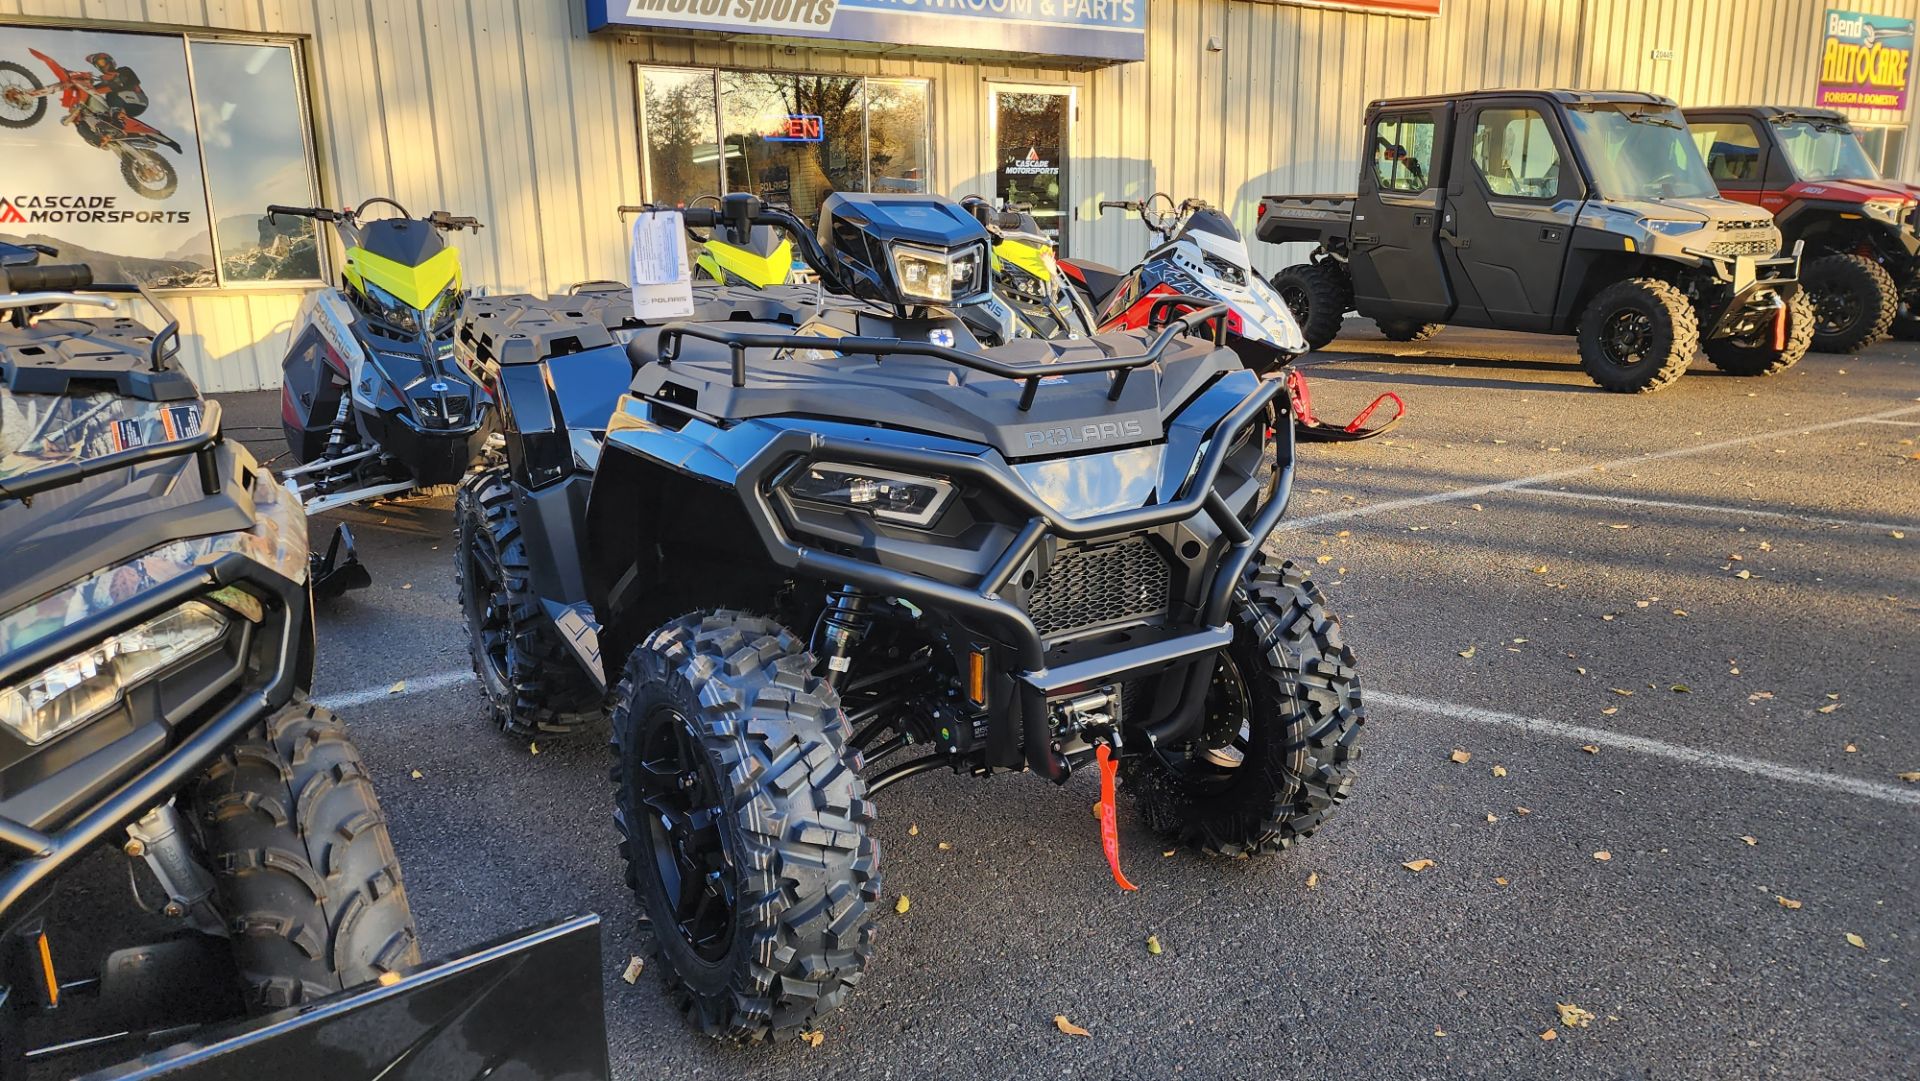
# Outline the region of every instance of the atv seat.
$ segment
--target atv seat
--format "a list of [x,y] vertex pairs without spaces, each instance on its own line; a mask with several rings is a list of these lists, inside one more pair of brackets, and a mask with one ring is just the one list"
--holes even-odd
[[1096,307],[1103,305],[1126,277],[1126,273],[1110,266],[1093,261],[1075,258],[1071,262],[1072,267],[1078,272],[1077,276],[1086,288]]

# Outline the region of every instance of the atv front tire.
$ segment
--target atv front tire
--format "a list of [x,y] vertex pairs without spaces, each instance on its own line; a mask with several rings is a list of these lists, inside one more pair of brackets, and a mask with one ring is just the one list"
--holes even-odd
[[1815,339],[1816,307],[1805,291],[1797,291],[1788,303],[1786,341],[1783,349],[1773,348],[1773,330],[1771,323],[1745,338],[1710,339],[1705,345],[1706,358],[1719,370],[1736,376],[1770,376],[1791,367],[1802,359]]
[[213,761],[186,798],[226,917],[248,1007],[256,1013],[297,1005],[420,962],[416,933],[398,862],[372,783],[342,721],[325,709],[297,699]]
[[746,1042],[792,1037],[841,1003],[869,966],[880,885],[877,842],[869,835],[874,818],[837,694],[817,677],[804,643],[774,621],[724,610],[686,615],[656,630],[630,655],[612,701],[616,818],[628,880],[652,926],[663,978],[688,1017],[710,1035]]
[[1811,348],[1825,353],[1854,353],[1888,335],[1899,310],[1899,292],[1891,275],[1873,259],[1854,254],[1833,254],[1809,261],[1801,274],[1801,292],[1809,296],[1814,314]]
[[1351,283],[1346,274],[1337,267],[1318,264],[1300,264],[1282,270],[1271,279],[1272,287],[1286,304],[1300,327],[1310,350],[1319,350],[1331,343],[1340,331],[1345,313],[1350,309],[1353,299]]
[[1443,324],[1418,322],[1409,320],[1376,319],[1373,320],[1382,335],[1389,341],[1408,343],[1426,341],[1443,329]]
[[455,501],[455,577],[472,662],[496,724],[514,736],[569,732],[589,722],[599,712],[595,687],[548,624],[539,598],[532,589],[529,559],[505,469],[491,469],[472,473],[460,484]]
[[1146,751],[1123,759],[1121,775],[1151,828],[1201,852],[1233,856],[1281,850],[1310,835],[1350,794],[1365,716],[1354,659],[1337,620],[1326,608],[1317,587],[1290,561],[1274,567],[1258,555],[1236,595],[1234,640],[1217,665],[1206,706],[1206,728],[1190,747]]
[[1580,320],[1577,337],[1583,368],[1595,383],[1608,391],[1623,393],[1647,393],[1664,388],[1682,376],[1699,348],[1698,316],[1685,294],[1668,282],[1650,278],[1631,278],[1607,286],[1591,300]]

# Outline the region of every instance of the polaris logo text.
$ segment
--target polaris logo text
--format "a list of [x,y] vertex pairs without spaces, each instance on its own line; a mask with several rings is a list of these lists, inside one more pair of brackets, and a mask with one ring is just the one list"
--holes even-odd
[[1138,438],[1144,435],[1143,424],[1137,420],[1091,423],[1076,427],[1065,426],[1032,430],[1026,433],[1026,446],[1029,451],[1041,448],[1066,448]]
[[838,0],[628,0],[628,15],[651,22],[708,25],[717,22],[735,22],[741,31],[822,30],[832,25]]

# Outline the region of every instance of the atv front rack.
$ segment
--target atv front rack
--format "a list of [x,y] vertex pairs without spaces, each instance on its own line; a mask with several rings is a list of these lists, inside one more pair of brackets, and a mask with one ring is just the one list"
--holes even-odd
[[[1266,424],[1270,407],[1286,407],[1279,381],[1265,380],[1216,424],[1201,462],[1171,501],[1081,518],[1066,517],[1034,495],[1005,470],[974,456],[790,430],[774,437],[741,468],[736,480],[755,530],[777,562],[823,580],[845,582],[873,592],[965,614],[991,630],[1017,654],[1018,717],[1028,766],[1045,777],[1064,784],[1072,766],[1053,745],[1047,699],[1075,685],[1186,668],[1179,702],[1169,715],[1144,727],[1146,737],[1156,745],[1182,737],[1198,724],[1212,672],[1211,657],[1233,640],[1228,610],[1234,592],[1256,550],[1277,524],[1288,503],[1293,476],[1292,425],[1283,417],[1275,421],[1275,479],[1271,497],[1250,523],[1242,522],[1214,486],[1237,434],[1252,424]],[[1081,540],[1122,535],[1206,514],[1230,544],[1207,588],[1199,617],[1190,628],[1103,655],[1049,669],[1042,635],[1028,614],[1003,595],[1047,537]],[[781,479],[815,461],[870,465],[953,478],[992,492],[1028,517],[1013,541],[979,580],[967,586],[944,582],[807,545],[789,535],[773,502]]]
[[[707,324],[676,322],[663,326],[658,339],[658,363],[669,366],[680,357],[682,339],[689,337],[726,345],[731,351],[732,385],[737,388],[747,385],[746,349],[773,349],[805,349],[886,357],[902,355],[930,357],[993,375],[1024,381],[1018,409],[1029,412],[1042,381],[1050,377],[1101,372],[1115,372],[1107,400],[1119,400],[1131,371],[1157,363],[1176,338],[1189,334],[1202,324],[1212,322],[1215,345],[1223,343],[1227,305],[1192,297],[1170,296],[1154,304],[1148,327],[1161,331],[1144,352],[1032,365],[1014,364],[982,354],[929,342],[856,336],[834,337],[742,331]],[[1180,315],[1168,315],[1173,307],[1185,303],[1203,305]]]

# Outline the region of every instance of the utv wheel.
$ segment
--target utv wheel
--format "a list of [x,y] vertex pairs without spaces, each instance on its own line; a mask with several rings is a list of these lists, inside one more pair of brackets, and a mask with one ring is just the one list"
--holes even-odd
[[628,879],[653,930],[664,980],[688,1017],[710,1035],[746,1042],[791,1037],[841,1003],[869,965],[880,884],[877,845],[869,833],[874,818],[836,694],[816,676],[804,643],[772,621],[728,610],[683,616],[654,632],[629,658],[613,697],[616,815]]
[[1860,255],[1836,254],[1809,261],[1801,276],[1802,290],[1810,299],[1813,312],[1812,349],[1832,353],[1853,353],[1887,336],[1900,309],[1900,294],[1890,274],[1875,261]]
[[215,760],[187,796],[207,862],[213,872],[249,1008],[257,1012],[296,1005],[420,962],[416,933],[398,862],[372,783],[342,722],[327,710],[296,699]]
[[1799,291],[1788,301],[1786,343],[1783,349],[1773,348],[1773,328],[1770,324],[1743,338],[1710,339],[1705,345],[1705,351],[1710,362],[1721,371],[1737,376],[1767,376],[1786,370],[1802,359],[1815,339],[1816,307],[1804,291]]
[[1687,297],[1671,284],[1657,279],[1636,278],[1623,280],[1605,288],[1592,299],[1581,318],[1577,336],[1583,367],[1595,383],[1610,392],[1647,393],[1664,388],[1682,376],[1699,346],[1698,318]]
[[1320,350],[1333,341],[1340,331],[1343,319],[1352,302],[1351,284],[1346,275],[1337,268],[1318,264],[1300,264],[1282,270],[1271,279],[1271,284],[1294,316],[1310,349]]
[[472,474],[460,485],[455,502],[456,544],[455,575],[472,662],[497,724],[513,736],[568,732],[591,722],[599,712],[594,687],[547,622],[539,599],[532,589],[527,551],[505,470],[488,470]]
[[1190,747],[1141,753],[1122,760],[1122,775],[1150,827],[1203,852],[1237,856],[1284,848],[1310,835],[1350,793],[1365,715],[1351,651],[1345,646],[1339,622],[1326,608],[1316,586],[1291,562],[1273,566],[1258,557],[1237,592],[1234,640],[1216,667],[1206,706],[1206,728]]
[[1426,341],[1443,329],[1443,324],[1414,322],[1416,321],[1373,319],[1376,325],[1382,335],[1389,341],[1408,343]]

